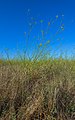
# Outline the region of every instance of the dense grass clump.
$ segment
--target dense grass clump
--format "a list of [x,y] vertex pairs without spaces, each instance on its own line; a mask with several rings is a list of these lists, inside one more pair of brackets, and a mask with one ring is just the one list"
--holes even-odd
[[0,64],[0,120],[75,120],[75,60],[68,60],[60,59],[61,58],[57,59],[41,60],[36,61],[32,60],[31,62],[30,60],[22,61],[13,60],[7,61],[1,61]]

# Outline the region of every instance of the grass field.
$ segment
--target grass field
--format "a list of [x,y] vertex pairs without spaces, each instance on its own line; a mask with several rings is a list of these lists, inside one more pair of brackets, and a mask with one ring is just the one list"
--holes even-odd
[[[57,30],[52,37],[48,39],[48,33],[51,37],[50,30],[51,25],[55,25],[55,23],[58,19],[58,14],[56,17],[52,22],[48,21],[47,30],[43,31],[41,27],[41,33],[42,34],[38,34],[34,25],[36,24],[33,18],[33,24],[29,24],[30,28],[28,33],[25,32],[25,43],[25,50],[24,54],[20,55],[18,51],[18,56],[13,59],[10,59],[9,54],[7,49],[6,53],[7,59],[0,59],[0,120],[75,120],[75,55],[73,55],[72,59],[70,59],[66,57],[63,58],[61,54],[60,57],[56,57],[57,51],[59,55],[61,53],[60,52],[59,48],[55,46],[54,49],[55,52],[53,58],[50,54],[53,46],[57,41],[61,49],[60,43],[58,38],[58,34],[64,31],[64,27],[63,20],[60,21],[60,25],[56,24],[58,28]],[[34,27],[36,32],[37,32],[37,36],[40,35],[41,38],[37,38],[33,42],[33,38],[30,34],[32,33],[34,37],[33,27]],[[41,23],[40,28],[42,25],[44,20],[40,20]],[[64,52],[65,54],[65,50],[63,50]],[[30,52],[30,54],[27,53]],[[38,39],[39,39],[39,43],[38,40]]]
[[75,60],[73,60],[58,58],[58,59],[38,60],[31,60],[33,61],[27,60],[10,60],[6,61],[0,60],[0,120],[75,120]]

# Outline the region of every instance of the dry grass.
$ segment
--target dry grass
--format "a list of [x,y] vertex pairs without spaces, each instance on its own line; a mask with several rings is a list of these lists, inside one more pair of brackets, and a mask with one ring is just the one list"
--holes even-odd
[[0,120],[75,120],[75,60],[66,60],[60,59],[56,60],[56,59],[53,60],[49,59],[51,60],[29,61],[15,61],[17,60],[11,61],[1,61],[0,64]]

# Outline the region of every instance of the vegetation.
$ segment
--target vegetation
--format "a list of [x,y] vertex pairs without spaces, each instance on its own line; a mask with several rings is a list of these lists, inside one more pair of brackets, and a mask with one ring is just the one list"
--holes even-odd
[[32,61],[6,61],[8,62],[3,61],[0,65],[0,119],[3,120],[48,120],[71,120],[75,119],[75,62],[74,60],[54,59],[55,60],[52,59],[48,60]]
[[[39,47],[37,47],[37,51],[31,56],[28,58],[26,51],[25,54],[21,56],[19,54],[19,58],[11,59],[10,59],[8,53],[7,56],[8,60],[1,59],[0,62],[0,120],[75,120],[75,59],[63,59],[63,57],[55,58],[57,57],[54,58],[48,55],[47,47],[46,47],[49,43],[51,41],[47,40],[43,47],[42,43],[39,44]],[[59,16],[56,16],[56,20],[58,17]],[[48,24],[50,27],[50,22]],[[44,39],[44,36],[41,37]],[[62,25],[62,29],[63,31],[63,27]],[[44,35],[43,32],[42,35]],[[29,36],[30,32],[28,35]],[[44,54],[43,52],[44,50]]]

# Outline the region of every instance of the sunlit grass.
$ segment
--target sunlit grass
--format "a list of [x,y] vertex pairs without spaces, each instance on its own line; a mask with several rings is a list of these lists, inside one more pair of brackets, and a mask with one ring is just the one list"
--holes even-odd
[[[52,120],[55,118],[56,120],[58,116],[59,117],[63,119],[63,117],[67,116],[68,119],[72,117],[72,120],[73,120],[73,116],[75,108],[74,105],[75,105],[75,101],[73,101],[75,96],[74,85],[75,87],[75,62],[74,60],[54,59],[49,59],[49,60],[29,61],[30,60],[24,61],[20,61],[14,60],[6,61],[1,65],[0,70],[0,114],[0,118],[4,120],[7,116],[7,120],[12,118],[13,120],[16,119],[26,119],[30,120],[31,118],[31,116],[34,120],[36,116],[38,120],[39,119],[43,118],[41,117],[43,116],[45,120],[46,118],[50,120],[52,117]],[[59,102],[60,99],[60,104]],[[68,105],[67,103],[68,101]],[[71,105],[72,103],[72,107]]]
[[[33,51],[31,56],[29,56],[28,51],[28,45],[26,48],[24,53],[23,54],[19,54],[11,59],[9,54],[6,50],[7,59],[3,58],[4,59],[0,59],[0,120],[74,120],[75,118],[75,59],[73,56],[72,59],[68,59],[68,57],[63,57],[63,54],[59,55],[59,57],[55,56],[50,56],[51,49],[47,49],[49,44],[53,41],[51,39],[47,39],[44,43],[42,41],[44,40],[45,36],[44,36],[45,31],[43,32],[42,30],[42,36],[43,40],[41,41],[37,45],[35,50]],[[32,26],[30,25],[29,34],[28,32],[27,40],[29,40],[30,35]],[[40,20],[41,24],[43,24],[44,20]],[[63,23],[61,28],[63,32],[64,28],[63,29]],[[48,22],[48,26],[50,26],[51,22]],[[56,35],[61,30],[57,30]],[[60,18],[57,14],[56,19]]]

